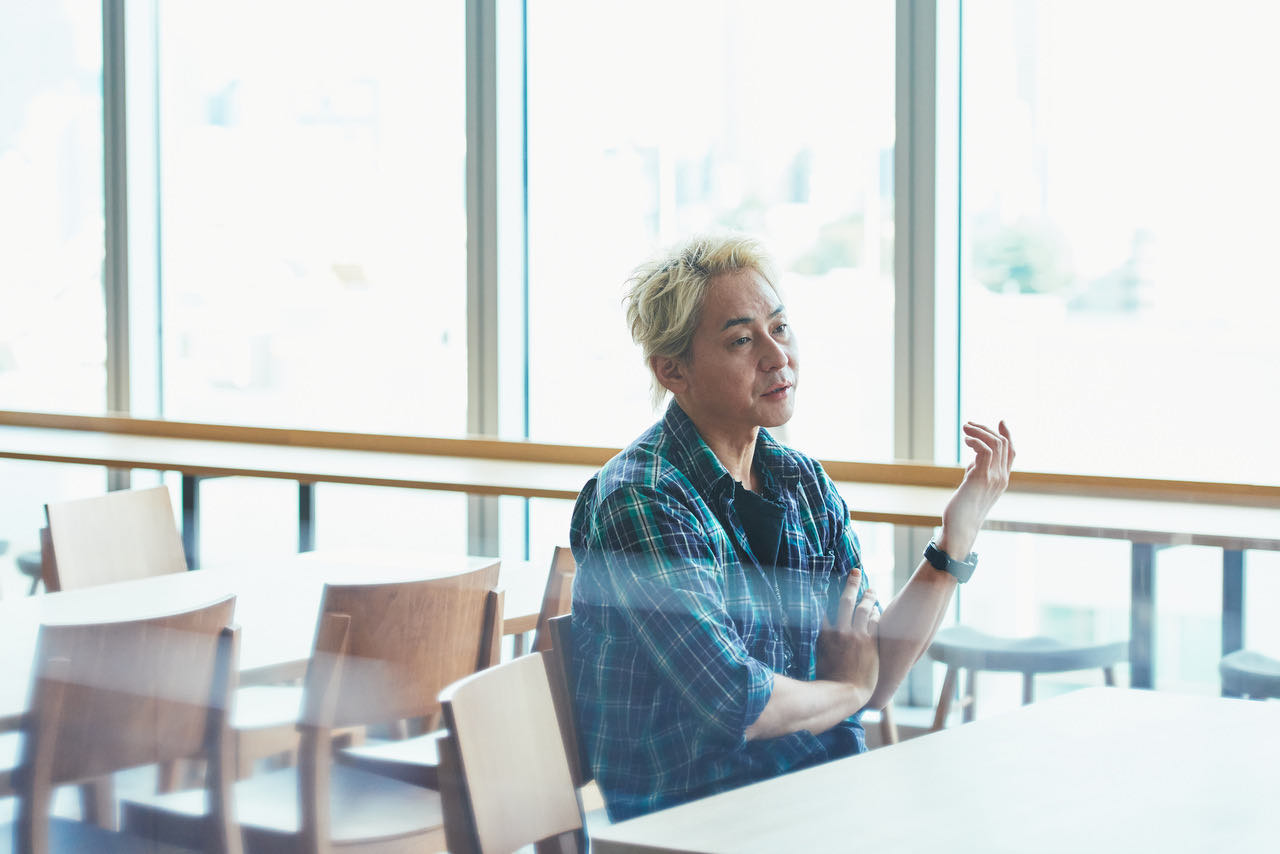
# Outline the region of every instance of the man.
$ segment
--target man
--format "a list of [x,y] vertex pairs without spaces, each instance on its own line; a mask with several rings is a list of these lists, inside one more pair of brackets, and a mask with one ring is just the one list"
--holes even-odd
[[668,392],[674,399],[661,420],[602,468],[581,492],[572,518],[571,543],[578,567],[573,590],[574,690],[582,738],[612,820],[624,819],[812,764],[866,750],[860,711],[885,706],[940,624],[977,534],[988,511],[1005,488],[1014,454],[1008,429],[966,424],[963,436],[976,456],[944,511],[941,532],[910,580],[881,614],[863,568],[845,503],[816,461],[778,443],[767,430],[787,423],[795,409],[799,354],[769,259],[755,239],[731,235],[695,239],[637,270],[626,297],[628,323],[653,375],[655,404]]

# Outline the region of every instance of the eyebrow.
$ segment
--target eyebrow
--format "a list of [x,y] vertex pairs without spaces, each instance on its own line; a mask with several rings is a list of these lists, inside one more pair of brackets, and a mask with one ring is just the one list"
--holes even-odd
[[[737,325],[748,325],[754,318],[746,316],[729,318],[724,324],[721,331],[723,331]],[[769,320],[781,314],[785,309],[784,305],[780,304],[767,316]]]

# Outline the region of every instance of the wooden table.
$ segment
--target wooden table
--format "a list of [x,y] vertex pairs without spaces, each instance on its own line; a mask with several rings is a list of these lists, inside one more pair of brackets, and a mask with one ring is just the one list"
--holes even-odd
[[[233,475],[289,479],[299,483],[299,550],[314,547],[314,486],[321,482],[346,483],[571,500],[613,450],[516,442],[343,434],[263,428],[243,428],[115,418],[0,412],[0,457],[182,472],[183,536],[189,562],[198,566],[200,478]],[[1223,549],[1221,647],[1224,654],[1244,646],[1244,550],[1280,550],[1280,486],[1219,484],[1015,472],[1009,492],[993,507],[985,527],[990,530],[1126,540],[1131,544],[1130,684],[1141,688],[1154,685],[1156,549],[1172,545],[1206,545]],[[852,520],[934,527],[960,473],[958,467],[838,462],[824,464],[848,503]]]
[[1275,851],[1280,840],[1280,738],[1275,737],[1280,715],[1278,704],[1110,688],[1087,689],[1010,712],[607,827],[593,833],[592,850],[601,854],[628,852],[931,852],[1180,852]]
[[[429,577],[463,569],[476,569],[498,562],[492,558],[357,552],[315,552],[276,559],[262,559],[225,567],[215,567],[78,590],[0,601],[0,730],[16,728],[26,707],[39,623],[129,619],[199,605],[228,594],[237,595],[235,618],[241,629],[241,680],[270,681],[301,677],[310,654],[323,583],[370,582]],[[505,592],[504,634],[520,634],[535,628],[549,566],[542,562],[503,561],[499,581]]]

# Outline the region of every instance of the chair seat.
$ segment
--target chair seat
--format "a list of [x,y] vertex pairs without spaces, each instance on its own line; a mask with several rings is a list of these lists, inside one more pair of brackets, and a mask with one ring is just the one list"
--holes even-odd
[[21,553],[16,557],[15,562],[20,572],[31,578],[39,578],[42,573],[42,557],[41,552],[36,550]]
[[19,732],[7,732],[0,735],[0,797],[8,797],[14,793],[12,775],[21,760],[22,734]]
[[364,744],[339,750],[335,755],[338,762],[366,771],[416,785],[434,789],[438,789],[439,769],[439,741],[447,735],[447,730],[436,730],[422,735],[400,740]]
[[1221,660],[1219,667],[1223,690],[1229,693],[1246,695],[1252,697],[1280,697],[1280,661],[1252,650],[1242,650],[1225,655]]
[[[390,840],[421,835],[443,826],[443,814],[438,792],[336,764],[332,767],[330,807],[331,838],[335,845],[359,841]],[[299,781],[296,768],[287,768],[238,781],[234,789],[236,819],[242,825],[247,850],[277,849],[300,830],[298,801]],[[205,790],[192,790],[168,794],[134,798],[123,801],[122,826],[179,844],[198,845],[207,808]]]
[[30,578],[31,582],[27,595],[33,595],[42,581],[43,563],[41,551],[36,550],[21,553],[16,556],[15,563],[20,572]]
[[[50,851],[56,854],[125,854],[189,854],[202,849],[182,847],[156,842],[121,833],[114,833],[83,822],[55,818],[50,821]],[[0,854],[14,854],[16,850],[14,837],[16,828],[12,825],[0,824]]]
[[[299,742],[298,722],[302,709],[303,687],[299,684],[241,686],[236,691],[231,724],[238,752],[238,777],[249,776],[256,760],[284,752],[296,750]],[[365,726],[353,726],[334,730],[335,741],[348,742],[363,741]]]
[[1044,636],[1014,638],[991,635],[960,624],[940,630],[928,650],[930,657],[950,666],[974,670],[1031,673],[1043,673],[1102,668],[1127,660],[1129,648],[1128,641],[1088,645],[1072,645]]

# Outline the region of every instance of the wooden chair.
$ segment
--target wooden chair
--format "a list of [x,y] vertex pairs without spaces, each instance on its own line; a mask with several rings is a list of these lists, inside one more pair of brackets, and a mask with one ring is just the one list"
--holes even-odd
[[33,550],[18,554],[15,559],[15,565],[21,573],[31,579],[27,592],[28,596],[35,594],[42,580],[43,559],[41,550]]
[[545,652],[551,649],[552,641],[547,629],[548,622],[552,619],[569,613],[571,605],[571,591],[573,578],[576,572],[576,563],[569,547],[557,546],[554,550],[549,574],[535,630],[532,649],[537,652]]
[[609,824],[602,795],[595,783],[579,734],[576,711],[569,682],[573,652],[570,615],[565,614],[548,621],[548,632],[551,638],[551,649],[544,656],[566,755],[568,759],[573,783],[578,792],[588,833],[593,827]]
[[[181,536],[177,530],[168,486],[150,488],[116,491],[97,496],[45,505],[48,527],[42,531],[43,575],[47,592],[68,590],[187,571]],[[243,685],[237,695],[231,724],[235,738],[236,774],[241,777],[249,775],[256,760],[298,749],[297,719],[302,695],[301,685]],[[170,767],[162,770],[160,789],[175,789],[178,769]]]
[[1011,638],[989,635],[967,626],[957,625],[940,630],[928,650],[929,657],[948,665],[932,727],[934,731],[945,727],[961,669],[968,670],[965,696],[961,698],[964,723],[973,720],[976,713],[976,672],[981,671],[1019,672],[1023,674],[1023,705],[1030,704],[1034,698],[1034,678],[1035,674],[1101,668],[1107,685],[1115,685],[1115,665],[1128,659],[1129,645],[1127,641],[1087,645],[1070,645],[1048,637]]
[[1222,656],[1219,667],[1222,691],[1225,696],[1237,696],[1255,699],[1280,698],[1280,661],[1253,650],[1244,649]]
[[201,851],[237,854],[242,850],[229,795],[232,783],[227,711],[237,672],[238,632],[228,627],[233,615],[234,596],[203,607],[180,613],[124,622],[42,626],[39,633],[31,709],[25,723],[21,765],[13,777],[19,800],[16,827],[0,829],[0,850],[36,854],[54,851],[85,852],[151,852],[171,850],[139,837],[113,833],[90,824],[49,818],[53,787],[101,777],[119,770],[197,755],[208,762],[207,788],[199,793],[211,806],[201,829]]
[[[495,565],[446,577],[398,583],[325,586],[313,654],[304,683],[304,713],[298,766],[253,776],[235,783],[234,798],[248,852],[378,851],[382,854],[440,849],[427,846],[444,844],[442,808],[438,792],[332,762],[332,735],[334,728],[383,723],[431,715],[438,711],[441,688],[475,671],[478,662],[492,660],[501,636],[502,595],[496,588],[499,568]],[[194,790],[124,801],[123,820],[125,828],[144,827],[168,842],[189,845],[198,841],[205,817],[203,793]]]
[[0,733],[0,798],[11,797],[15,792],[13,785],[13,773],[19,764],[22,747],[22,736],[19,731]]
[[442,742],[441,792],[444,802],[448,850],[454,854],[498,854],[538,842],[538,852],[586,851],[583,816],[572,779],[543,654],[535,652],[480,672],[446,688],[440,697],[449,734]]
[[548,620],[548,632],[551,642],[551,648],[545,655],[549,683],[556,710],[564,751],[567,757],[573,784],[577,789],[585,786],[594,779],[579,735],[576,712],[570,685],[573,651],[571,629],[571,616],[567,614]]
[[146,489],[116,491],[89,498],[46,504],[47,535],[42,535],[44,558],[44,579],[47,591],[71,590],[184,571],[187,567],[180,536],[176,527],[168,487],[160,486]]
[[880,746],[886,746],[896,744],[901,740],[895,717],[893,702],[889,701],[879,712],[879,724]]
[[[378,743],[367,743],[343,749],[338,755],[338,761],[366,770],[434,789],[438,788],[440,755],[439,742],[446,734],[446,730],[439,729],[416,736]],[[551,638],[546,628],[548,620],[569,612],[572,580],[577,567],[568,547],[555,547],[534,635],[533,647],[535,651],[548,651],[551,646]]]

